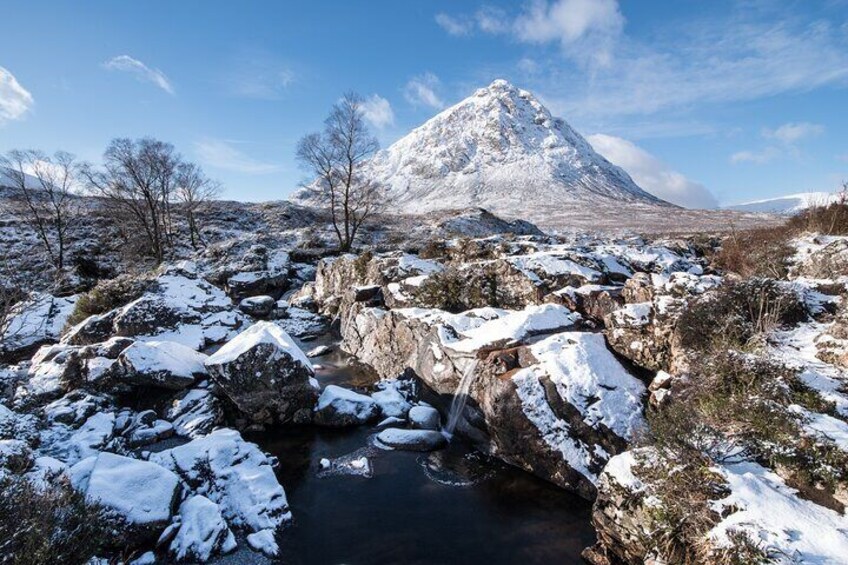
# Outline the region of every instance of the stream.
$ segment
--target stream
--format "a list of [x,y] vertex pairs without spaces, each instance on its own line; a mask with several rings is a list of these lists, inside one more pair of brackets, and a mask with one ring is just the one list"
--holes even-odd
[[[280,460],[277,474],[286,491],[294,522],[280,535],[280,562],[298,564],[462,564],[466,563],[511,564],[582,563],[580,552],[596,540],[590,522],[591,504],[536,477],[475,452],[457,436],[446,449],[430,453],[388,451],[374,447],[372,439],[377,430],[370,426],[338,430],[306,426],[273,429],[244,436]],[[349,366],[345,354],[338,351],[312,361],[323,366],[315,372],[321,385],[334,384],[365,390],[377,380],[367,368]],[[252,563],[265,561],[257,554],[241,550],[221,562]],[[329,341],[303,343],[304,350]],[[321,459],[332,460],[330,469],[322,468]],[[368,457],[368,463],[363,469],[361,457]]]

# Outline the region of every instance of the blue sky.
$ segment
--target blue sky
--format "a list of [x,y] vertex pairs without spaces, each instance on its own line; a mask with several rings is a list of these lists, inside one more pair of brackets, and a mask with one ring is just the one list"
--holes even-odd
[[293,158],[298,137],[319,127],[329,107],[345,90],[354,89],[368,99],[369,117],[384,147],[443,108],[500,77],[534,92],[557,115],[562,116],[646,188],[693,205],[724,204],[809,190],[835,190],[848,172],[848,0],[796,1],[741,0],[737,1],[559,0],[516,2],[437,1],[167,2],[50,2],[31,0],[5,6],[0,44],[0,151],[21,147],[72,151],[85,160],[97,160],[111,137],[150,135],[170,142],[225,184],[225,198],[266,200],[286,197],[305,177]]

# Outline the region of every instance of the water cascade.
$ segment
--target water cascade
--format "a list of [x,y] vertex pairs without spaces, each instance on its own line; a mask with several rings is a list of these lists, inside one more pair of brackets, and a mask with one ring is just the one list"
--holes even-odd
[[459,420],[467,402],[469,391],[474,378],[479,361],[475,358],[464,372],[461,378],[452,400],[446,425],[443,431],[444,435],[449,439],[453,436]]

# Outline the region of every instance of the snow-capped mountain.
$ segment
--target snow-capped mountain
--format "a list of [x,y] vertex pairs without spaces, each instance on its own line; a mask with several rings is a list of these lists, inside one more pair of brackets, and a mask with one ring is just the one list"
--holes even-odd
[[761,212],[778,214],[791,215],[814,206],[825,206],[838,201],[840,197],[840,193],[816,192],[807,192],[754,201],[728,206],[725,209],[747,212]]
[[437,115],[375,156],[369,165],[374,176],[387,190],[387,200],[395,212],[417,213],[479,206],[505,216],[544,222],[549,219],[567,217],[570,211],[585,212],[587,207],[629,204],[655,206],[672,206],[640,188],[624,170],[612,164],[594,150],[586,140],[563,120],[555,117],[529,92],[518,88],[504,80],[495,80],[492,84]]

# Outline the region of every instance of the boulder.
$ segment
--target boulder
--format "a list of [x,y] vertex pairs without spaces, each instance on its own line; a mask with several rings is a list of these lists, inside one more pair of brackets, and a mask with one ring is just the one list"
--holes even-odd
[[371,398],[377,403],[384,418],[405,418],[412,406],[402,391],[403,383],[397,379],[382,380],[378,385],[379,390],[371,394]]
[[622,296],[627,304],[652,302],[655,293],[651,277],[648,273],[638,272],[626,281],[622,290]]
[[291,260],[289,254],[285,251],[280,250],[272,251],[263,245],[255,245],[248,249],[240,263],[234,267],[238,270],[226,279],[227,292],[235,299],[266,294],[278,295],[289,287],[289,273],[291,266]]
[[257,322],[230,341],[206,360],[206,366],[214,382],[245,416],[258,423],[271,423],[304,422],[309,420],[317,397],[317,384],[313,379],[314,372],[311,364],[306,356],[282,328],[272,322]]
[[625,307],[608,314],[604,321],[606,327],[605,332],[609,345],[615,352],[632,361],[639,366],[655,372],[661,370],[677,373],[686,372],[688,360],[685,352],[681,349],[676,331],[677,321],[685,305],[685,300],[666,295],[654,296],[653,302],[628,303]]
[[216,425],[220,424],[223,419],[223,411],[218,400],[209,389],[202,387],[190,389],[177,395],[170,403],[166,409],[165,416],[173,425],[175,433],[179,436],[193,438],[204,436],[212,431]]
[[8,316],[0,330],[0,358],[12,362],[22,360],[31,355],[41,345],[58,342],[62,331],[75,306],[77,297],[59,298],[43,293],[32,293],[28,298],[12,306]]
[[624,306],[621,287],[591,284],[582,286],[577,288],[569,287],[556,291],[547,297],[547,301],[563,304],[574,311],[578,312],[586,318],[602,322],[606,315]]
[[446,437],[437,431],[427,430],[419,430],[390,428],[386,428],[377,434],[377,439],[381,444],[395,449],[413,451],[432,451],[445,446],[447,442]]
[[377,404],[371,397],[334,385],[328,385],[324,390],[318,400],[313,419],[316,424],[325,426],[338,427],[360,425],[376,419],[379,414],[379,408]]
[[166,540],[170,540],[169,553],[177,561],[192,561],[207,562],[212,556],[230,552],[237,547],[235,536],[227,525],[218,505],[202,495],[193,495],[182,503],[174,523],[164,532],[159,541],[160,546]]
[[430,406],[419,405],[412,407],[409,411],[408,417],[411,426],[417,429],[438,431],[440,427],[440,415],[437,409]]
[[284,490],[277,480],[269,458],[256,445],[244,441],[237,431],[229,429],[218,429],[206,436],[167,450],[151,454],[150,461],[177,473],[194,492],[202,493],[219,506],[221,513],[231,526],[253,532],[269,529],[273,531],[292,520]]
[[240,301],[239,308],[244,313],[257,318],[266,318],[271,314],[275,307],[276,301],[273,297],[266,295],[260,295],[246,298]]
[[192,386],[198,378],[202,378],[206,373],[205,363],[207,356],[181,344],[167,341],[136,341],[119,355],[119,362],[122,369],[119,379],[135,386],[151,386],[173,390],[179,390]]
[[174,472],[152,462],[143,461],[106,452],[102,452],[75,465],[70,471],[72,482],[77,489],[84,493],[87,499],[100,504],[119,515],[133,530],[143,532],[148,535],[157,533],[169,523],[180,488],[180,479]]

